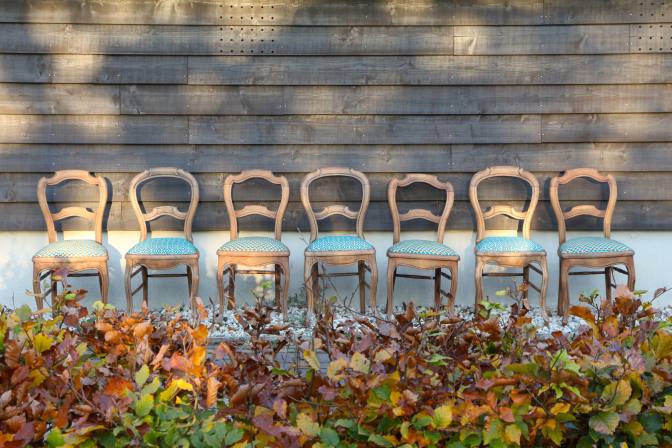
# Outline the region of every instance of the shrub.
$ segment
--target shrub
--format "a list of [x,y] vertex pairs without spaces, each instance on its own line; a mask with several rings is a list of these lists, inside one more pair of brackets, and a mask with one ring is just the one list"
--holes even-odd
[[[222,343],[208,350],[208,328],[178,312],[167,314],[144,311],[130,316],[96,302],[90,314],[80,303],[84,291],[66,291],[53,313],[32,311],[27,307],[0,312],[0,447],[57,446],[334,447],[475,447],[553,446],[604,447],[672,446],[672,338],[667,321],[656,320],[653,306],[620,287],[613,302],[585,296],[570,310],[587,324],[572,339],[556,332],[550,340],[536,337],[526,301],[517,299],[507,315],[497,315],[497,307],[485,303],[473,321],[410,307],[390,320],[361,318],[335,327],[328,303],[310,340],[296,341],[282,327],[271,324],[270,309],[259,301],[254,308],[244,308],[237,318],[251,336],[247,344]],[[280,361],[280,352],[298,350],[297,362]],[[206,311],[200,303],[198,312],[204,317]]]

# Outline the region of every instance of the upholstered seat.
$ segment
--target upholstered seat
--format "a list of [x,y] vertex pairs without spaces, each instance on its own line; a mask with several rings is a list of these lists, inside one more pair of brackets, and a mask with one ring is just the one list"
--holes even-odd
[[387,254],[389,257],[414,255],[436,257],[459,257],[457,253],[451,248],[435,241],[427,240],[411,239],[409,240],[401,241],[389,248]]
[[107,251],[104,246],[93,240],[67,240],[63,241],[57,241],[49,244],[38,251],[33,258],[64,258],[87,257],[107,257]]
[[564,256],[570,255],[592,256],[591,255],[599,256],[602,254],[634,254],[633,250],[624,244],[612,239],[601,237],[580,237],[568,240],[561,244],[557,253]]
[[374,247],[369,243],[363,239],[356,236],[348,235],[338,235],[334,236],[329,236],[318,238],[311,242],[306,249],[306,252],[310,253],[335,252],[333,253],[341,252],[364,251],[374,253],[375,251]]
[[541,245],[531,240],[521,237],[487,237],[480,241],[476,246],[476,252],[479,254],[491,254],[514,253],[518,254],[525,253],[545,253],[545,251]]
[[175,237],[168,237],[166,238],[149,238],[140,242],[131,248],[127,253],[128,255],[159,256],[166,255],[171,256],[178,255],[188,255],[197,254],[198,252],[195,246],[189,241],[183,238]]
[[245,252],[270,253],[277,255],[289,254],[289,250],[287,246],[280,241],[276,239],[268,237],[242,237],[224,243],[218,250],[218,254],[225,253],[238,253]]

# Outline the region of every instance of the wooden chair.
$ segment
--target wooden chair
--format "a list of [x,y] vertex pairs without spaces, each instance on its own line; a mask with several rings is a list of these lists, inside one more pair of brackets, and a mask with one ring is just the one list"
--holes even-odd
[[[283,317],[287,318],[287,306],[289,283],[289,258],[290,252],[286,245],[281,242],[282,222],[289,200],[289,184],[285,176],[275,176],[271,171],[257,170],[246,170],[237,175],[230,175],[225,179],[224,188],[224,197],[230,224],[230,241],[222,245],[217,251],[218,259],[217,277],[219,296],[220,310],[224,310],[224,273],[228,271],[228,309],[235,307],[235,277],[237,273],[245,275],[256,274],[273,274],[275,278],[275,298],[283,313]],[[233,186],[255,178],[264,180],[281,187],[281,197],[277,211],[273,211],[262,205],[247,205],[239,210],[235,209],[232,196]],[[260,215],[275,220],[274,238],[264,237],[238,237],[238,219],[251,215]],[[274,264],[274,271],[262,270],[257,269]],[[238,269],[241,265],[250,268],[258,268],[244,270]],[[281,287],[281,273],[285,279]]]
[[[68,277],[81,277],[98,276],[102,301],[107,304],[109,285],[108,260],[108,252],[102,244],[102,229],[108,194],[107,185],[104,178],[92,175],[86,171],[78,170],[56,171],[51,178],[44,177],[40,179],[37,189],[38,201],[47,226],[49,244],[37,252],[33,257],[33,286],[37,308],[42,309],[44,305],[43,298],[50,294],[54,302],[58,294],[57,282],[53,278],[53,272],[62,269],[68,271]],[[80,181],[98,187],[98,205],[95,211],[91,211],[83,207],[66,207],[55,213],[51,212],[47,198],[47,187],[56,185],[63,182],[72,180]],[[95,240],[82,239],[76,240],[59,240],[54,222],[63,220],[72,217],[83,218],[94,223]],[[52,275],[51,286],[43,295],[41,291],[41,281]],[[85,273],[81,271],[97,271],[94,273]]]
[[[315,297],[319,297],[319,279],[326,277],[336,277],[358,275],[359,281],[360,309],[362,313],[366,311],[365,298],[365,287],[369,286],[371,307],[376,311],[377,268],[374,247],[364,239],[363,231],[365,217],[369,202],[370,194],[370,185],[366,176],[362,173],[350,168],[330,167],[316,170],[305,176],[301,184],[301,199],[309,220],[311,232],[310,243],[305,250],[304,277],[306,286],[308,314],[314,312],[314,303]],[[313,181],[328,177],[340,177],[353,178],[360,182],[362,189],[361,203],[358,211],[354,211],[344,205],[330,205],[318,212],[313,211],[310,201],[310,186]],[[318,238],[318,221],[334,215],[340,215],[356,222],[356,235],[335,235]],[[347,273],[320,274],[318,267],[319,263],[330,265],[342,265],[358,263],[358,271],[354,273]],[[370,272],[370,286],[365,281],[365,270]]]
[[[569,307],[568,275],[592,275],[597,274],[604,275],[607,299],[611,299],[612,277],[612,270],[628,276],[628,288],[634,290],[635,280],[634,251],[624,244],[610,238],[612,217],[615,209],[617,198],[617,183],[611,174],[603,175],[596,170],[589,168],[578,168],[566,171],[562,176],[552,178],[550,185],[550,196],[552,207],[558,223],[559,237],[559,244],[558,253],[560,261],[558,312],[566,320]],[[559,186],[567,184],[578,178],[587,178],[600,183],[607,183],[609,190],[609,197],[606,209],[601,210],[593,205],[577,205],[564,212],[561,207],[559,196]],[[603,220],[603,237],[579,237],[566,240],[566,220],[584,215],[596,217]],[[569,272],[575,266],[590,268],[604,268],[600,271],[589,271]],[[620,264],[625,265],[627,271],[615,266]]]
[[[393,222],[393,246],[388,249],[387,292],[387,300],[386,313],[391,314],[393,305],[393,291],[397,277],[419,279],[434,279],[434,294],[435,308],[439,310],[443,295],[449,299],[449,310],[453,312],[458,282],[457,278],[459,255],[451,248],[443,244],[444,240],[447,221],[454,202],[454,191],[452,185],[448,182],[440,182],[436,176],[425,174],[408,174],[402,180],[394,179],[389,183],[387,192],[388,200]],[[431,211],[424,209],[412,209],[400,215],[396,200],[396,195],[398,187],[405,187],[414,183],[424,183],[441,190],[445,190],[446,200],[441,216],[434,215]],[[438,224],[436,241],[415,239],[400,241],[401,222],[416,219],[423,219]],[[405,274],[397,274],[398,266],[405,266],[418,269],[434,269],[434,276],[429,276]],[[442,291],[441,286],[441,277],[448,278],[451,282],[450,292]],[[449,269],[450,274],[443,273],[443,268]]]
[[[477,232],[475,252],[476,258],[475,280],[476,292],[476,309],[483,297],[482,280],[484,276],[522,276],[525,283],[540,294],[540,305],[544,318],[547,319],[546,304],[546,296],[548,280],[548,273],[546,253],[542,246],[530,239],[530,226],[539,199],[539,185],[536,177],[529,172],[515,166],[496,166],[488,168],[477,173],[471,179],[469,190],[469,196],[476,217],[477,227]],[[510,205],[497,204],[484,211],[480,207],[478,196],[478,186],[484,180],[498,177],[519,179],[527,183],[531,189],[530,201],[527,210],[518,210]],[[518,221],[522,221],[522,236],[506,237],[486,237],[486,230],[485,221],[500,215],[503,215]],[[499,266],[513,268],[519,267],[523,268],[522,273],[492,272],[484,273],[485,266],[492,263]],[[529,281],[529,272],[530,268],[542,276],[542,282],[540,287]],[[535,267],[533,263],[539,264],[539,268]],[[523,294],[527,298],[527,289]]]
[[[132,312],[133,306],[133,297],[141,288],[143,292],[143,303],[148,304],[148,279],[155,277],[187,277],[191,306],[194,307],[194,301],[198,291],[199,279],[199,252],[192,242],[192,225],[199,200],[199,191],[197,181],[190,173],[178,168],[152,168],[139,174],[132,179],[130,187],[130,200],[140,227],[140,242],[134,246],[126,253],[125,288],[128,313]],[[142,209],[138,200],[138,188],[143,184],[149,181],[168,178],[179,179],[188,184],[191,190],[190,204],[187,211],[183,212],[174,206],[159,206],[146,213]],[[148,236],[148,223],[162,216],[168,216],[184,222],[184,237],[153,238]],[[186,265],[186,274],[149,274],[149,270],[166,270],[175,268],[180,265]],[[133,291],[131,281],[139,272],[142,276],[142,283]]]

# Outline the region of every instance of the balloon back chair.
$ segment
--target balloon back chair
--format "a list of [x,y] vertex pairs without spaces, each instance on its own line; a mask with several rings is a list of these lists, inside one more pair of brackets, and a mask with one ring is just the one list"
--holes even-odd
[[[482,282],[484,276],[522,276],[526,285],[540,293],[540,305],[544,318],[547,319],[546,304],[546,296],[548,281],[548,273],[546,253],[541,245],[530,239],[530,229],[532,220],[539,198],[539,185],[537,179],[532,173],[515,166],[497,166],[488,168],[477,173],[471,179],[469,190],[469,196],[476,217],[477,231],[475,252],[476,260],[475,278],[476,296],[476,308],[484,296]],[[526,210],[519,210],[510,205],[498,204],[491,207],[486,210],[482,210],[479,202],[478,191],[479,184],[485,180],[494,178],[505,178],[523,180],[531,189],[529,204]],[[522,236],[486,236],[486,221],[500,215],[506,216],[517,221],[522,221]],[[487,263],[509,268],[523,268],[522,273],[498,272],[484,273]],[[529,281],[529,274],[530,268],[541,275],[541,286],[535,285]],[[523,293],[527,299],[527,287]],[[539,267],[534,266],[535,262]]]
[[[389,205],[393,223],[393,246],[388,249],[387,296],[386,313],[391,314],[393,305],[393,291],[397,277],[419,279],[429,279],[434,280],[434,294],[435,308],[439,310],[443,296],[447,297],[449,302],[449,310],[453,312],[458,282],[457,278],[459,255],[451,248],[443,244],[447,221],[454,202],[454,191],[452,185],[448,182],[441,182],[436,176],[425,174],[408,174],[402,179],[394,179],[389,183],[387,192]],[[445,191],[445,202],[442,213],[438,216],[425,209],[412,209],[402,214],[399,213],[396,196],[398,188],[408,186],[414,183],[425,183],[437,189]],[[420,240],[416,239],[400,240],[401,222],[422,219],[438,224],[436,240]],[[405,266],[418,269],[434,269],[434,276],[429,276],[397,273],[398,266]],[[441,286],[442,277],[448,278],[451,282],[450,292],[442,291]],[[450,274],[443,273],[444,267],[449,270]]]
[[[56,300],[58,292],[58,281],[52,276],[56,270],[66,270],[69,277],[79,277],[98,276],[102,300],[107,304],[109,284],[108,263],[108,252],[102,244],[102,229],[108,194],[107,185],[105,179],[80,170],[57,170],[51,178],[44,177],[40,179],[37,189],[38,201],[47,226],[49,244],[37,252],[33,257],[33,286],[37,308],[41,309],[44,305],[44,297],[51,294],[52,302]],[[83,207],[66,207],[55,213],[51,212],[47,197],[47,188],[68,181],[80,181],[98,188],[98,204],[95,212]],[[55,223],[73,217],[83,218],[93,223],[95,234],[95,240],[84,239],[59,241]],[[51,286],[45,293],[41,292],[41,281],[51,276]],[[95,273],[86,273],[81,271],[95,271]]]
[[[565,171],[563,175],[552,179],[550,185],[550,199],[558,225],[559,235],[559,244],[558,253],[560,260],[559,293],[558,302],[558,313],[567,320],[569,301],[568,280],[570,275],[588,275],[595,274],[604,275],[607,299],[611,299],[612,278],[613,270],[628,276],[628,288],[634,290],[635,280],[634,251],[626,245],[615,240],[611,239],[611,223],[617,200],[617,183],[611,174],[604,175],[592,168],[578,168]],[[559,198],[559,187],[569,183],[578,178],[587,178],[599,183],[608,184],[609,196],[606,208],[602,210],[593,205],[585,204],[575,206],[566,211],[562,209]],[[579,216],[592,216],[603,220],[603,237],[579,237],[566,240],[566,221]],[[602,271],[585,271],[569,272],[575,266],[590,268],[602,268]],[[626,271],[614,265],[625,265]]]
[[[264,274],[273,274],[275,278],[275,298],[281,309],[285,319],[287,315],[287,306],[289,282],[289,258],[290,252],[287,246],[281,242],[281,237],[283,217],[287,207],[289,198],[289,184],[285,176],[275,176],[271,171],[257,170],[246,170],[237,175],[231,175],[226,178],[224,184],[224,197],[230,224],[230,240],[217,250],[218,264],[217,276],[220,310],[224,310],[224,273],[228,272],[229,279],[227,293],[229,310],[235,306],[235,277],[237,273],[245,275]],[[236,211],[233,200],[233,185],[241,184],[251,179],[262,179],[272,184],[280,185],[280,202],[277,210],[273,211],[263,205],[248,205]],[[238,234],[238,219],[253,215],[258,215],[275,220],[274,233],[274,238],[254,236],[240,238]],[[270,265],[275,266],[273,271],[258,269]],[[256,269],[239,270],[239,266],[243,266]],[[283,285],[280,284],[281,274],[284,276]]]
[[[305,176],[301,184],[301,199],[309,220],[311,232],[310,243],[305,250],[304,277],[306,288],[308,314],[313,313],[315,297],[319,297],[319,279],[326,277],[349,276],[357,275],[359,279],[360,311],[366,312],[365,289],[367,285],[365,280],[366,270],[370,271],[370,306],[376,311],[377,270],[375,248],[370,243],[366,241],[363,234],[364,222],[370,198],[370,185],[366,176],[361,172],[350,168],[334,167],[329,167],[316,170]],[[310,186],[316,180],[329,177],[353,178],[361,183],[362,193],[360,206],[357,211],[351,210],[348,206],[335,204],[326,207],[318,212],[313,210],[310,199]],[[318,222],[334,215],[340,215],[355,221],[355,235],[333,235],[318,238]],[[320,263],[328,265],[343,265],[357,263],[358,268],[357,272],[334,273],[330,274],[320,273],[318,267]]]
[[[181,169],[168,167],[150,169],[136,175],[132,180],[130,186],[130,200],[140,228],[140,242],[134,246],[126,253],[125,288],[128,313],[132,312],[133,306],[133,297],[141,288],[143,292],[143,303],[148,304],[149,277],[187,277],[189,292],[190,303],[193,309],[198,291],[199,279],[199,252],[193,243],[192,234],[192,225],[199,200],[199,191],[196,179],[189,173]],[[167,178],[177,179],[185,182],[190,187],[190,197],[189,206],[186,212],[180,211],[176,206],[159,206],[152,209],[148,212],[144,212],[140,205],[138,198],[138,189],[147,182]],[[150,222],[164,216],[168,216],[180,221],[184,221],[183,230],[183,237],[171,237],[155,238],[148,235],[148,226]],[[186,265],[186,274],[173,273],[163,274],[149,274],[149,270],[167,270],[172,269],[181,265]],[[140,273],[142,278],[142,283],[133,291],[131,279]]]

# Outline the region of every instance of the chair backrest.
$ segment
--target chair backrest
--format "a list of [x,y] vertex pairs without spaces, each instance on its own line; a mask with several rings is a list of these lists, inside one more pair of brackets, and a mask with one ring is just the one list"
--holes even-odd
[[[407,174],[403,179],[394,179],[389,182],[387,191],[388,203],[392,217],[393,225],[393,244],[400,242],[401,222],[417,219],[423,219],[438,224],[437,235],[437,242],[443,243],[447,221],[454,202],[454,190],[452,186],[449,182],[442,182],[435,176],[427,174],[416,174]],[[399,213],[396,199],[397,189],[400,187],[405,187],[415,183],[425,183],[437,189],[446,191],[446,198],[444,207],[441,216],[433,214],[430,210],[424,209],[412,209],[402,214]]]
[[[238,239],[238,218],[254,215],[260,215],[275,220],[274,233],[275,239],[281,240],[282,224],[283,218],[288,204],[289,196],[289,184],[285,176],[275,176],[271,171],[263,170],[244,170],[240,174],[227,176],[224,183],[224,198],[230,223],[230,240]],[[236,184],[240,184],[251,179],[261,179],[281,187],[281,193],[280,202],[277,210],[273,211],[262,205],[247,205],[239,210],[235,209],[232,196],[233,186]]]
[[[339,167],[328,167],[316,170],[306,175],[302,181],[300,191],[302,203],[306,211],[309,221],[311,232],[311,241],[316,240],[318,233],[318,221],[334,215],[341,215],[349,219],[356,221],[356,235],[363,239],[364,221],[370,198],[370,184],[367,177],[361,172],[351,168]],[[314,211],[310,202],[310,186],[312,182],[318,179],[328,177],[343,177],[354,178],[360,182],[362,189],[361,203],[358,211],[351,210],[348,206],[342,205],[330,205],[318,212]]]
[[[199,191],[198,184],[193,175],[181,169],[170,167],[161,167],[147,170],[140,173],[133,178],[130,185],[130,197],[131,203],[140,227],[141,235],[140,241],[144,241],[147,237],[147,223],[163,216],[169,216],[178,220],[184,221],[184,226],[183,230],[185,237],[188,241],[192,241],[192,227],[193,221],[199,201]],[[188,184],[191,190],[190,203],[187,211],[183,212],[174,206],[161,206],[155,207],[146,213],[143,212],[138,201],[138,190],[141,185],[149,181],[164,178],[172,178],[182,180]]]
[[[610,238],[611,226],[612,219],[616,204],[617,198],[617,185],[614,177],[610,174],[604,175],[592,168],[576,168],[564,172],[562,176],[557,176],[551,179],[549,192],[552,207],[558,224],[559,238],[559,244],[565,243],[566,237],[566,220],[580,216],[591,216],[603,219],[603,233],[605,238]],[[591,204],[587,204],[577,205],[564,212],[561,207],[559,196],[559,186],[567,184],[578,178],[587,178],[600,183],[607,183],[609,190],[609,196],[606,208],[602,210]]]
[[[63,170],[56,171],[52,177],[42,177],[38,183],[37,190],[38,202],[45,220],[47,226],[49,243],[57,241],[57,234],[55,222],[74,217],[80,217],[94,223],[95,239],[98,243],[102,243],[102,227],[107,201],[107,184],[104,178],[99,176],[93,176],[89,172],[81,170]],[[79,207],[73,206],[64,208],[55,213],[51,212],[47,198],[47,188],[62,182],[76,180],[98,187],[99,193],[98,205],[95,211],[91,211],[84,207]]]
[[[477,229],[477,234],[476,241],[479,242],[485,237],[486,230],[485,221],[500,215],[503,215],[519,221],[523,221],[522,233],[523,237],[529,239],[531,223],[539,198],[539,184],[535,176],[531,173],[519,167],[511,166],[497,166],[490,167],[476,173],[471,179],[469,189],[469,197],[476,217]],[[478,186],[482,181],[497,177],[503,177],[519,179],[527,183],[531,189],[531,194],[529,200],[529,204],[526,210],[518,210],[514,207],[510,205],[498,204],[491,207],[484,211],[481,209],[478,197]]]

